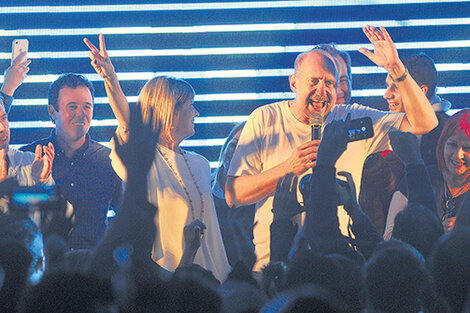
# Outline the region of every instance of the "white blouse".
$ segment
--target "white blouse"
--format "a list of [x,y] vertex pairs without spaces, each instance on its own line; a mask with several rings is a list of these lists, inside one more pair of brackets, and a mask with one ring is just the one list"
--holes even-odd
[[[208,160],[196,153],[184,151],[188,163],[187,165],[183,155],[159,145],[155,154],[155,158],[148,175],[148,196],[149,202],[157,206],[158,210],[155,216],[155,221],[157,228],[157,236],[154,242],[152,257],[157,263],[167,270],[174,271],[178,265],[183,253],[183,227],[199,217],[206,226],[201,245],[196,255],[194,263],[200,265],[206,269],[212,271],[215,277],[221,281],[225,279],[230,270],[223,243],[213,201],[211,193],[210,178],[210,166]],[[126,170],[114,149],[110,155],[113,168],[121,179],[126,180]],[[191,199],[193,210],[191,210],[187,193]],[[166,161],[158,149],[166,156]],[[180,182],[180,178],[184,184],[186,191]],[[199,192],[194,180],[195,178],[199,188]],[[113,142],[110,146],[114,148]]]

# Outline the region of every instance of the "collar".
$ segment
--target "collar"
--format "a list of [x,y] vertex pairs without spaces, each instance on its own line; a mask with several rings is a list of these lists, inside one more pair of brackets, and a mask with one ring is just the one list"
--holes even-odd
[[[53,129],[49,138],[52,143],[53,144],[56,151],[56,155],[60,155],[61,154],[65,156],[65,152],[64,151],[60,146],[58,142],[57,137],[55,130],[56,129]],[[86,150],[89,148],[90,142],[90,135],[87,133],[85,137],[85,141],[82,146],[75,151],[73,155],[73,157],[77,156],[78,155],[84,155]]]

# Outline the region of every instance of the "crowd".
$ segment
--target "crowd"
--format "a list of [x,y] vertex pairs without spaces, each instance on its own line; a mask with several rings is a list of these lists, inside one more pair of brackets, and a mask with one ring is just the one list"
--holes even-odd
[[[470,312],[470,191],[470,109],[464,109],[450,117],[446,113],[451,104],[437,96],[437,73],[432,59],[422,53],[401,60],[387,30],[366,26],[363,31],[375,48],[358,50],[387,72],[385,98],[391,107],[389,113],[350,102],[352,84],[350,55],[326,43],[298,55],[289,83],[296,98],[259,107],[249,117],[246,123],[234,126],[221,150],[218,167],[211,177],[209,162],[203,157],[180,147],[181,142],[194,134],[194,120],[199,114],[194,105],[195,91],[185,80],[163,76],[150,79],[141,90],[136,104],[128,104],[101,35],[98,48],[85,38],[92,66],[102,78],[118,126],[108,149],[94,141],[88,133],[93,115],[94,88],[84,76],[71,73],[62,75],[50,86],[48,112],[55,125],[50,136],[16,150],[9,148],[8,114],[14,92],[27,75],[30,63],[22,53],[5,72],[0,109],[0,308],[1,312],[388,312]],[[372,119],[373,135],[369,138],[350,142],[351,120],[364,117]],[[312,138],[312,115],[322,116],[322,139]],[[46,200],[30,200],[36,194],[46,195]],[[105,216],[109,209],[117,213],[111,220]]]

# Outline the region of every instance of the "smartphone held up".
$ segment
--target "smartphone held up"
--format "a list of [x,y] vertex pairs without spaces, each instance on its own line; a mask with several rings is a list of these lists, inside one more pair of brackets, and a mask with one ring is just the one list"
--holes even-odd
[[[27,39],[14,39],[12,43],[12,53],[11,64],[12,66],[14,61],[21,53],[25,52],[27,53],[28,51],[28,47],[29,43]],[[23,60],[22,59],[23,62],[27,60],[27,54],[26,54]]]

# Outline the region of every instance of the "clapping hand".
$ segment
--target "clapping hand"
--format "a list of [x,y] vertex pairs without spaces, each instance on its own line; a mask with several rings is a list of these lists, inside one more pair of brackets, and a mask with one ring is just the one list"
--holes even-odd
[[55,154],[54,146],[49,142],[47,146],[37,145],[35,151],[35,158],[32,164],[32,174],[33,178],[37,181],[42,181],[46,180],[50,177],[52,170],[52,166]]

